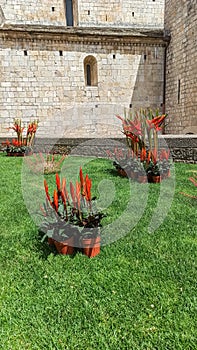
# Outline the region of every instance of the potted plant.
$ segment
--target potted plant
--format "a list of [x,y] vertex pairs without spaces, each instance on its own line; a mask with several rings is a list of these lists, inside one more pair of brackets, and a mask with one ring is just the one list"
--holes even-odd
[[[136,172],[138,181],[142,182],[146,182],[146,178],[144,175],[144,171],[146,172],[149,182],[160,182],[162,177],[164,178],[170,175],[169,170],[169,152],[163,150],[163,152],[161,155],[162,159],[158,159],[158,133],[161,129],[167,115],[166,114],[160,115],[157,110],[154,115],[151,110],[141,110],[135,113],[134,118],[130,112],[128,117],[117,116],[117,118],[121,120],[123,129],[123,133],[125,134],[128,146],[132,152],[132,160],[134,164],[134,174]],[[163,175],[161,178],[161,173]]]
[[59,248],[59,243],[63,246],[72,246],[77,248],[90,257],[97,255],[100,251],[100,234],[101,220],[104,216],[104,214],[98,211],[96,207],[96,198],[92,198],[91,192],[92,182],[88,175],[84,177],[81,167],[80,169],[79,176],[81,181],[76,181],[75,187],[71,181],[70,184],[70,195],[66,188],[66,179],[64,178],[61,183],[58,173],[56,176],[56,188],[53,193],[53,197],[50,196],[46,179],[44,182],[46,197],[46,202],[41,209],[44,216],[44,221],[40,228],[40,231],[43,235],[42,241],[47,238],[50,244],[53,243],[61,254],[68,254],[74,251],[74,248],[64,252]]
[[32,153],[32,149],[34,142],[35,138],[35,134],[37,130],[38,126],[38,120],[35,120],[29,123],[27,127],[26,137],[23,137],[23,132],[25,128],[22,124],[21,119],[14,119],[14,124],[13,126],[9,128],[15,131],[17,135],[17,138],[12,140],[12,142],[9,142],[9,140],[7,140],[1,144],[6,147],[3,149],[7,154],[7,156],[21,156],[28,155]]

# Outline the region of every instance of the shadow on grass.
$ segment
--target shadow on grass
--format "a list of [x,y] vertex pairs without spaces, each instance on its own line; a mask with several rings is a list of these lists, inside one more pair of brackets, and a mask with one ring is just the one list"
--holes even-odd
[[[53,256],[60,255],[62,254],[58,253],[54,245],[49,245],[47,241],[42,242],[41,239],[42,238],[38,232],[37,239],[35,245],[35,250],[39,255],[40,258],[46,260],[50,254],[51,254],[55,255]],[[79,251],[79,249],[76,250],[75,249],[72,255],[65,255],[68,256],[71,258],[74,258],[75,256]]]

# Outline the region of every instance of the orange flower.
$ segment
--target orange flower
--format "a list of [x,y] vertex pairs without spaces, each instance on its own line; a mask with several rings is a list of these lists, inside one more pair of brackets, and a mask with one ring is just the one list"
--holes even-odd
[[62,192],[61,191],[60,179],[58,173],[56,173],[56,184],[58,192]]
[[161,130],[161,126],[164,121],[166,117],[166,115],[160,115],[162,116],[157,116],[150,120],[146,119],[148,120],[146,120],[148,127],[149,130],[153,128],[157,129],[155,130],[157,131]]
[[82,195],[86,195],[84,193],[84,179],[83,174],[81,166],[80,169],[79,174],[81,187]]
[[48,185],[46,179],[44,179],[44,184],[46,196],[51,206],[52,206],[52,204],[48,190]]
[[146,149],[144,148],[142,148],[140,155],[140,159],[141,161],[145,161],[146,159]]
[[86,190],[85,197],[87,201],[91,201],[91,192],[92,182],[90,178],[89,178],[87,174],[86,173],[85,182],[86,186]]
[[81,185],[77,180],[76,182],[76,196],[77,202],[78,210],[80,210],[81,202],[80,204],[81,196]]
[[153,149],[152,154],[152,160],[155,165],[157,162],[157,149]]
[[146,163],[149,164],[151,157],[151,151],[148,151],[147,160],[146,158]]
[[54,208],[56,211],[57,213],[58,209],[58,195],[56,190],[54,190],[53,201]]

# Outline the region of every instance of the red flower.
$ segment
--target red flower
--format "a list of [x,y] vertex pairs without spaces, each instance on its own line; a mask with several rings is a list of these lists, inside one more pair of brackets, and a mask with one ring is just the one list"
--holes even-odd
[[140,153],[140,159],[141,161],[145,161],[146,159],[146,149],[144,148],[143,147]]
[[61,191],[60,179],[58,173],[56,173],[56,184],[58,192],[62,192]]
[[148,120],[148,119],[146,120],[148,127],[149,130],[153,128],[157,129],[156,130],[156,131],[160,131],[161,130],[161,126],[164,121],[166,117],[166,115],[160,115],[162,116],[157,116],[152,119],[153,120]]
[[6,141],[2,142],[3,147],[5,144],[5,146],[9,146],[10,144],[9,140],[7,139]]
[[82,169],[80,166],[79,177],[80,175],[80,181],[82,193],[84,192],[84,179]]
[[137,136],[141,136],[142,135],[141,126],[141,122],[136,117],[134,121],[128,120],[127,120],[123,118],[118,115],[116,117],[122,121],[123,127],[123,128],[125,135],[131,137],[128,135],[132,134]]
[[157,162],[157,149],[153,149],[152,154],[152,160],[155,165]]
[[44,179],[44,184],[46,196],[50,204],[51,206],[52,204],[48,190],[48,185],[46,179]]
[[78,210],[80,210],[81,202],[80,204],[81,196],[81,185],[77,180],[76,182],[76,196],[77,202]]
[[87,174],[86,175],[85,180],[86,188],[86,192],[85,197],[87,201],[91,201],[91,192],[92,182],[90,178],[89,178]]
[[54,208],[56,211],[57,213],[58,209],[58,195],[56,190],[54,190],[53,200],[53,204]]

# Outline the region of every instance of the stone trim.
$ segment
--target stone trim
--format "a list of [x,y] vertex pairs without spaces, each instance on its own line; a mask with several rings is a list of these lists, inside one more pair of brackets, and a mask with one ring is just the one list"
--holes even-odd
[[80,27],[70,28],[58,26],[49,26],[27,25],[20,25],[4,24],[0,30],[0,37],[4,41],[15,41],[25,43],[45,42],[47,44],[55,43],[58,44],[82,44],[89,45],[116,46],[116,48],[138,46],[160,46],[165,47],[168,43],[170,39],[169,36],[164,36],[164,30],[133,30],[135,29],[92,28]]

